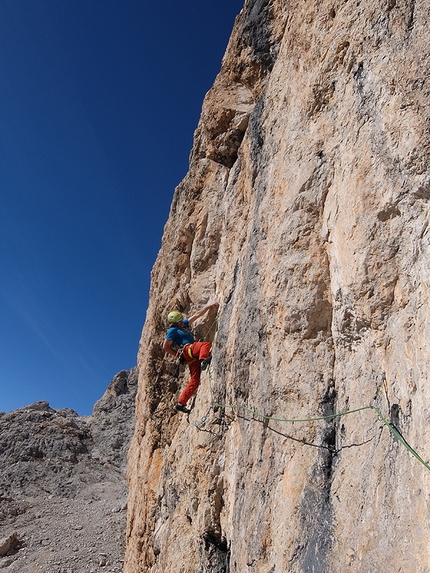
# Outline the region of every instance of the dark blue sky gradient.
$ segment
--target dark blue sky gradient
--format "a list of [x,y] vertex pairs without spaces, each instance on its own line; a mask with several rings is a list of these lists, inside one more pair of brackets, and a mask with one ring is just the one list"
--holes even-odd
[[242,6],[242,0],[204,0],[196,1],[156,0],[2,0],[0,7],[0,200],[0,411],[8,411],[41,399],[48,400],[53,408],[70,407],[87,416],[117,371],[133,367],[147,307],[150,271],[157,255],[175,187],[186,173],[193,134],[199,118],[203,98],[217,75],[235,18]]

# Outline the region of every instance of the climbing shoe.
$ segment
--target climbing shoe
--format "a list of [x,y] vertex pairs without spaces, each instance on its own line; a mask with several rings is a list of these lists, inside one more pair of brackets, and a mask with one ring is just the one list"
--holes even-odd
[[210,356],[201,362],[201,369],[205,371],[210,364],[212,358],[211,354]]
[[175,407],[175,410],[181,412],[188,414],[192,411],[191,410],[187,408],[183,405],[179,403],[177,403]]

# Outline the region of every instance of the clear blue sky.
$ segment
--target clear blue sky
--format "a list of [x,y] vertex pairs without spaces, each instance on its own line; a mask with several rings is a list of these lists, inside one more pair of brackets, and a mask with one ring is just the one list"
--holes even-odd
[[118,370],[133,368],[147,306],[150,272],[158,252],[174,189],[186,173],[193,134],[199,118],[203,98],[217,75],[234,21],[244,0],[5,0],[0,1],[0,411],[6,412],[43,399],[56,408],[69,407],[86,416]]

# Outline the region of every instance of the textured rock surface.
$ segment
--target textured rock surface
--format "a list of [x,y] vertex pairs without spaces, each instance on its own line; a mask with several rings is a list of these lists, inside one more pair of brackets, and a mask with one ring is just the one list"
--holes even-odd
[[0,540],[0,566],[10,572],[28,573],[42,571],[47,573],[90,572],[106,566],[110,572],[121,571],[124,549],[125,515],[127,493],[125,479],[127,453],[134,428],[134,404],[137,387],[137,369],[116,374],[102,398],[95,404],[92,416],[80,417],[71,409],[54,410],[46,401],[42,401],[0,416]]
[[[259,573],[430,572],[429,544],[430,472],[397,441],[371,408],[337,418],[292,424],[254,416],[241,406],[275,418],[306,419],[375,404],[426,460],[430,460],[428,385],[430,352],[429,309],[430,263],[429,226],[430,177],[429,166],[429,26],[430,2],[423,0],[285,2],[281,0],[247,0],[238,18],[217,80],[205,99],[186,178],[176,190],[159,257],[153,269],[150,303],[140,345],[136,430],[129,456],[129,501],[125,573]],[[214,297],[220,302],[219,324],[210,375],[205,375],[190,417],[173,414],[172,407],[185,378],[172,379],[173,367],[161,352],[166,312],[175,307],[189,314]],[[212,315],[196,328],[202,334],[212,325]],[[226,406],[211,408],[212,391],[215,401]]]

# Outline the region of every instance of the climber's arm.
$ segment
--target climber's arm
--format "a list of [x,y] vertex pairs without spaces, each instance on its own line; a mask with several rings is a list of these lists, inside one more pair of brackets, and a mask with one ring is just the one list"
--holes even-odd
[[173,347],[173,341],[171,340],[165,339],[163,343],[163,350],[167,353],[175,357],[176,357],[176,351]]
[[188,319],[189,324],[190,324],[202,316],[212,308],[218,308],[220,304],[216,303],[212,303],[207,305],[200,310],[198,311],[194,314]]

